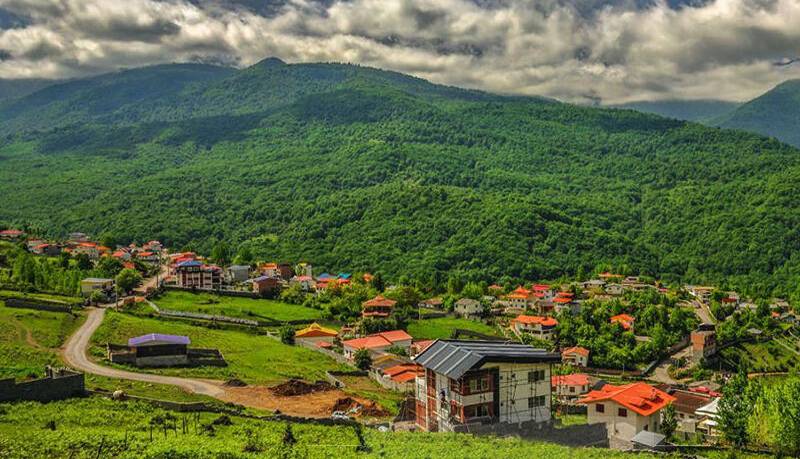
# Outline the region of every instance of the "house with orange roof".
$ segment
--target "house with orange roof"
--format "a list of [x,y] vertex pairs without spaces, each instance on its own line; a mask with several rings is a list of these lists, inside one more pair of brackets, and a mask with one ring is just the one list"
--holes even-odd
[[553,375],[551,378],[551,383],[553,394],[560,400],[567,403],[573,401],[579,397],[589,392],[592,383],[589,376],[583,373],[576,373],[565,375]]
[[294,275],[294,271],[292,267],[288,264],[284,263],[276,263],[264,263],[260,265],[260,271],[263,276],[272,277],[278,277],[284,280],[290,280]]
[[532,291],[520,286],[519,287],[504,297],[511,308],[516,308],[523,311],[530,308],[534,307],[537,298]]
[[97,244],[93,242],[82,242],[75,245],[72,252],[74,256],[83,254],[89,257],[90,259],[95,260],[100,257],[100,251]]
[[345,357],[352,360],[356,352],[361,349],[365,349],[369,350],[371,354],[380,354],[395,346],[404,349],[408,351],[412,342],[412,337],[402,329],[372,334],[364,337],[353,339],[342,342],[342,345]]
[[575,366],[588,367],[590,351],[584,347],[578,346],[563,349],[561,353],[563,363]]
[[628,314],[623,313],[614,316],[610,318],[610,323],[615,324],[613,323],[618,323],[624,330],[629,331],[633,331],[634,329],[635,318]]
[[14,242],[21,241],[25,236],[25,232],[21,230],[15,229],[8,229],[0,231],[0,239]]
[[378,295],[372,299],[362,303],[362,317],[388,318],[391,313],[393,308],[397,302],[394,300],[386,298],[381,295]]
[[568,310],[575,314],[579,313],[579,303],[575,299],[575,295],[571,292],[566,292],[562,291],[557,293],[553,299],[552,298],[553,309],[556,313],[560,313],[566,310]]
[[534,316],[521,314],[511,321],[511,325],[512,329],[517,335],[528,334],[540,339],[550,339],[554,333],[555,329],[559,322],[552,317],[542,316]]
[[587,424],[605,423],[607,427],[609,438],[629,442],[641,431],[659,432],[660,426],[660,411],[677,399],[661,390],[642,382],[638,382],[630,384],[618,386],[607,384],[598,389],[590,391],[578,402],[587,405]]
[[402,364],[383,369],[382,374],[378,382],[385,387],[402,392],[409,393],[413,393],[416,385],[416,378],[424,375],[424,369],[420,365],[413,363]]
[[289,281],[289,285],[299,285],[302,290],[307,292],[315,288],[316,284],[312,276],[305,275],[293,276]]
[[324,327],[315,322],[305,328],[300,330],[295,333],[295,341],[300,342],[304,342],[316,344],[323,342],[332,343],[338,334],[336,330]]

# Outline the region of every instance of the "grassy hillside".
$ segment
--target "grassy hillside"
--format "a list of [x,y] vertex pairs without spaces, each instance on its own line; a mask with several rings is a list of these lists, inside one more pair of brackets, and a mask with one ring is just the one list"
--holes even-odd
[[726,128],[740,129],[773,137],[792,145],[800,147],[800,80],[790,80],[781,84],[759,97],[745,104],[726,115],[720,117],[713,123]]
[[[800,176],[798,151],[774,141],[740,132],[722,131],[630,111],[578,107],[542,99],[510,98],[439,86],[399,74],[353,66],[330,64],[287,65],[271,59],[248,69],[182,85],[170,94],[126,98],[115,108],[63,111],[74,102],[58,102],[0,113],[0,129],[14,132],[0,147],[0,193],[14,198],[0,202],[0,222],[32,225],[58,235],[75,229],[112,236],[122,242],[158,238],[173,246],[209,251],[220,239],[264,257],[292,262],[307,260],[324,271],[380,271],[391,278],[406,275],[425,284],[443,283],[450,274],[491,281],[501,276],[551,279],[590,270],[607,262],[624,271],[701,282],[725,281],[760,294],[793,294],[800,273],[799,190],[793,185]],[[102,95],[107,87],[143,87],[125,71],[90,84],[91,99]],[[19,124],[38,117],[59,127],[37,131],[17,130]],[[167,66],[149,71],[182,73]],[[48,99],[41,91],[27,100]],[[82,101],[78,91],[66,101]]]
[[[569,448],[552,444],[508,438],[474,437],[469,435],[386,432],[363,428],[363,437],[366,448],[357,451],[360,442],[353,428],[341,426],[331,427],[295,424],[290,427],[296,443],[288,447],[283,441],[287,427],[285,423],[258,421],[232,416],[231,425],[219,424],[207,429],[220,415],[201,413],[198,420],[193,414],[171,413],[137,402],[117,402],[96,398],[88,398],[47,404],[27,403],[0,405],[4,417],[0,425],[0,454],[10,459],[33,457],[94,457],[99,456],[123,458],[270,458],[274,457],[299,458],[362,458],[435,457],[439,458],[532,457],[583,459],[630,457],[629,453],[603,449]],[[175,416],[177,432],[169,430],[165,436],[157,420]],[[722,452],[710,451],[702,454],[712,459],[724,457]],[[42,427],[48,421],[55,421],[55,431]],[[641,453],[636,458],[664,457]],[[154,424],[152,441],[149,433]],[[742,458],[757,457],[743,454]],[[187,430],[182,429],[185,418]]]

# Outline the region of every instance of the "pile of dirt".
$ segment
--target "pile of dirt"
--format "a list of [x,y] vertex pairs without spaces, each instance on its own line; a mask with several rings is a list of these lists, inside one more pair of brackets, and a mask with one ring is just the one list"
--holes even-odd
[[364,404],[350,397],[338,398],[334,404],[331,411],[332,413],[338,411],[348,413],[352,412],[356,416],[383,417],[389,416],[391,414],[373,401]]
[[224,386],[229,387],[246,387],[247,383],[239,379],[234,378],[229,380],[224,383]]
[[291,379],[284,383],[271,387],[270,390],[274,395],[281,396],[296,396],[310,394],[316,392],[320,392],[334,390],[334,386],[327,382],[323,381],[318,381],[312,384],[301,380]]

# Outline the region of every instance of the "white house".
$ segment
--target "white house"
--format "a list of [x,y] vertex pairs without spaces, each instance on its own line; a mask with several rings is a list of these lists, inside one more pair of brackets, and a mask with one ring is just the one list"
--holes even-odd
[[485,341],[437,340],[414,358],[415,362],[424,368],[424,374],[416,378],[416,423],[422,430],[468,432],[472,424],[498,423],[511,424],[548,422],[551,416],[550,364],[560,362],[560,355],[522,344]]
[[591,383],[590,377],[587,374],[579,373],[564,375],[554,375],[551,379],[551,383],[554,394],[558,399],[565,403],[571,402],[590,391]]
[[483,307],[479,301],[473,299],[467,298],[464,298],[457,300],[454,306],[454,313],[464,318],[477,317],[483,314]]
[[676,399],[670,395],[645,383],[639,382],[631,384],[618,386],[607,384],[598,390],[592,390],[583,398],[579,402],[587,405],[587,420],[589,424],[606,423],[609,439],[630,442],[636,434],[642,431],[658,432],[660,427],[660,411]]
[[566,364],[583,367],[588,367],[590,351],[583,347],[578,346],[574,346],[563,350],[561,354],[562,356],[562,361]]
[[541,316],[520,315],[511,321],[513,331],[518,335],[528,334],[540,339],[550,339],[555,332],[555,328],[558,324],[557,320],[551,317]]

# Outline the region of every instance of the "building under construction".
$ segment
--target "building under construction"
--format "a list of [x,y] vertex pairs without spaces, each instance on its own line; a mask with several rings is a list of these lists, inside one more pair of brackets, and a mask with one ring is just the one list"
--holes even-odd
[[518,425],[547,422],[551,419],[551,364],[561,362],[561,354],[548,352],[522,344],[482,341],[438,340],[413,359],[425,369],[425,373],[416,379],[416,423],[422,429],[429,431],[469,431],[471,426],[502,423]]

